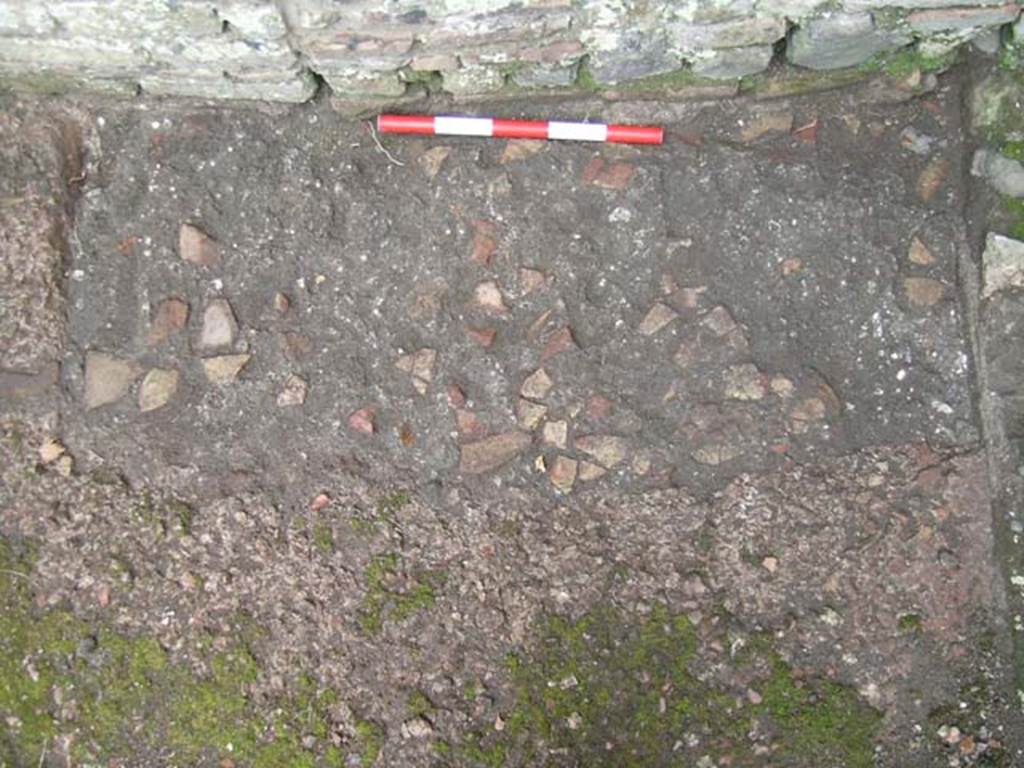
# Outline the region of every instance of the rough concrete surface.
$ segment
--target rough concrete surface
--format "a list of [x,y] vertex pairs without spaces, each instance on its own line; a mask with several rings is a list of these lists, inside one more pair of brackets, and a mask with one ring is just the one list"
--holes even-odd
[[[1024,757],[1004,575],[995,554],[993,468],[976,364],[977,296],[965,301],[971,144],[961,117],[965,73],[954,72],[921,97],[878,84],[787,100],[616,104],[618,116],[667,121],[667,144],[648,148],[381,136],[332,112],[328,103],[242,109],[172,103],[3,103],[4,217],[13,217],[3,239],[4,300],[0,509],[0,716],[0,764],[211,765],[1017,766]],[[502,103],[503,114],[586,116],[596,102]]]

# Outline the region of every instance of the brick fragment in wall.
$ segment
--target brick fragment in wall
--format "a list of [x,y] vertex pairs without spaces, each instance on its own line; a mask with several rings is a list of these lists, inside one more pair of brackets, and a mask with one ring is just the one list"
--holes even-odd
[[807,21],[791,32],[787,47],[787,57],[792,64],[813,69],[834,69],[858,65],[878,53],[897,49],[910,43],[913,38],[909,33],[898,29],[882,29],[875,25],[872,15],[868,13],[832,14]]
[[993,5],[993,0],[900,0],[896,2],[881,2],[877,0],[843,0],[843,8],[845,12],[850,13],[875,11],[881,8],[900,8],[912,10],[916,9],[945,8],[963,6],[982,6]]

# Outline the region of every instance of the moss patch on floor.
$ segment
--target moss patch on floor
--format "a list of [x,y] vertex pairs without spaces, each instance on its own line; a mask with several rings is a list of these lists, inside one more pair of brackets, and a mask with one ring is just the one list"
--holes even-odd
[[209,764],[229,757],[237,763],[262,768],[342,765],[343,757],[334,742],[331,709],[338,699],[333,691],[318,688],[313,678],[299,676],[288,695],[258,710],[248,693],[260,670],[243,642],[212,655],[203,674],[171,658],[154,638],[125,636],[104,625],[92,624],[64,610],[38,610],[33,603],[33,566],[31,548],[0,538],[0,765],[32,765],[59,734],[73,735],[72,752],[77,761],[132,762],[138,765],[170,752],[181,765]]
[[383,627],[385,621],[402,622],[421,610],[428,608],[435,603],[438,589],[444,584],[447,575],[443,572],[423,570],[403,577],[397,553],[387,552],[372,559],[365,573],[366,589],[360,611],[361,628],[369,635],[377,634]]
[[471,734],[452,750],[470,765],[570,765],[611,766],[692,765],[705,756],[737,766],[763,765],[769,754],[774,764],[793,766],[829,765],[868,768],[874,764],[874,742],[882,716],[850,689],[833,682],[798,678],[767,641],[749,642],[737,657],[724,659],[737,675],[750,680],[751,690],[731,690],[699,670],[697,633],[687,617],[656,605],[647,616],[628,616],[609,606],[594,609],[575,621],[556,616],[546,619],[534,646],[507,659],[515,701],[501,730]]

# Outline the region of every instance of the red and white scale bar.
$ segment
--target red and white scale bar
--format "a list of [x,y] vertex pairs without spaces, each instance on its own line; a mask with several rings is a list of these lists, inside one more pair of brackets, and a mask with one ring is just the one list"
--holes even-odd
[[536,121],[490,118],[380,114],[377,120],[377,128],[382,133],[392,133],[465,136],[551,140],[568,140],[644,144],[663,144],[663,131],[662,127],[555,121]]

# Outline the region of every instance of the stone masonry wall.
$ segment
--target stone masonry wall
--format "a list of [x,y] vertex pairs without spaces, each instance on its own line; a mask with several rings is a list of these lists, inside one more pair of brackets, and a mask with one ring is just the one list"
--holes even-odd
[[938,58],[971,39],[989,50],[1024,39],[1019,5],[978,0],[667,0],[197,0],[0,0],[0,80],[47,89],[74,87],[204,97],[302,101],[314,94],[320,77],[341,97],[396,97],[417,86],[464,96],[492,92],[511,85],[526,88],[615,84],[676,71],[694,77],[733,79],[763,71],[781,48],[791,64],[816,70],[857,66],[879,55],[907,48],[922,58]]

